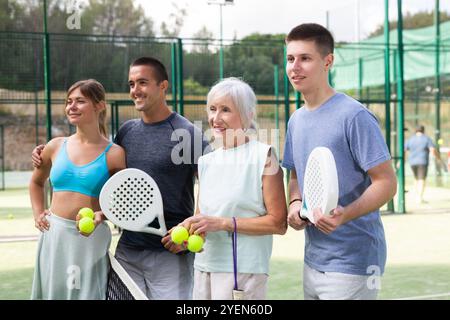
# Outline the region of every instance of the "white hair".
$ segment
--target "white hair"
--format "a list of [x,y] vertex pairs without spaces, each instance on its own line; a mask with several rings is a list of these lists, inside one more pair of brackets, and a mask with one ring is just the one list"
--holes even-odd
[[247,83],[240,79],[235,77],[231,77],[220,80],[210,90],[207,96],[207,112],[211,104],[214,99],[224,97],[229,97],[237,108],[244,129],[256,129],[256,107],[257,101],[256,96],[252,88]]

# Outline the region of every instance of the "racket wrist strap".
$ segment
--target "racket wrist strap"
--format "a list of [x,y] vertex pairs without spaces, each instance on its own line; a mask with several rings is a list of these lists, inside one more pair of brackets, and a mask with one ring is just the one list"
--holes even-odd
[[300,202],[303,200],[299,198],[295,198],[297,199],[294,199],[289,202],[289,206],[293,203],[297,201],[301,201]]
[[232,241],[233,261],[234,284],[234,290],[238,290],[237,273],[237,227],[236,218],[234,217],[232,217],[233,227]]

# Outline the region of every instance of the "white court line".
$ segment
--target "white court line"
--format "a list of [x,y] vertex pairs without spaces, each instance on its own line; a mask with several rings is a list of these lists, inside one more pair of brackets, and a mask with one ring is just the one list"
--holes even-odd
[[446,296],[450,296],[450,292],[446,292],[448,293],[435,294],[429,295],[417,296],[402,298],[396,299],[392,299],[395,300],[420,300],[434,298]]

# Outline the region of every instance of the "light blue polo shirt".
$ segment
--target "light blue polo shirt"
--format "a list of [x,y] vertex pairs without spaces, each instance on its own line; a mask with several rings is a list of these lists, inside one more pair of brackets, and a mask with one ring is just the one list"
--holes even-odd
[[408,156],[408,161],[410,165],[428,165],[429,159],[429,153],[430,149],[435,147],[433,143],[429,137],[424,134],[417,134],[408,139],[405,145],[405,150],[410,151],[409,158]]

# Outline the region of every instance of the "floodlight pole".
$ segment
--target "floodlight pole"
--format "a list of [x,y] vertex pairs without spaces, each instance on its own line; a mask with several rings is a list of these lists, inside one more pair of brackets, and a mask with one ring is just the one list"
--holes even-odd
[[220,79],[223,79],[224,75],[224,65],[223,44],[223,32],[222,11],[222,7],[226,5],[233,5],[233,0],[226,0],[222,1],[208,1],[208,5],[209,4],[219,5],[220,21],[220,39],[219,60],[219,75]]

